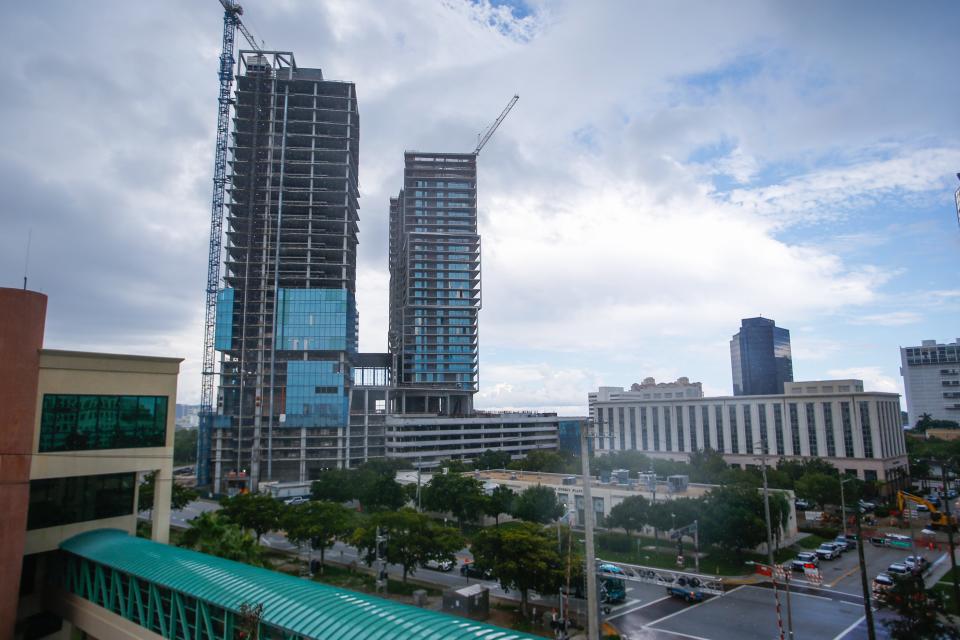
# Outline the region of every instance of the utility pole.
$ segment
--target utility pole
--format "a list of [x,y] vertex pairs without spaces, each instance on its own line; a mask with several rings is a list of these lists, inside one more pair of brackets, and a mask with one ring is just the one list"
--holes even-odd
[[[780,621],[779,596],[777,590],[776,566],[774,561],[772,527],[769,503],[769,491],[767,479],[767,454],[763,453],[761,444],[761,456],[757,459],[761,461],[763,488],[764,506],[767,532],[767,543],[768,559],[771,571],[771,577],[777,608],[778,621]],[[785,574],[784,582],[787,606],[789,639],[793,640],[794,636],[792,625],[792,611],[789,587],[789,577]],[[784,640],[784,633],[781,621],[780,626],[780,639]]]
[[858,505],[858,510],[856,520],[857,544],[859,565],[864,603],[865,618],[867,626],[868,640],[876,640],[872,607],[871,602],[871,596],[865,562],[863,538],[861,534],[861,521]]
[[581,422],[580,437],[584,510],[585,546],[586,564],[585,570],[587,587],[586,591],[587,609],[587,640],[599,640],[599,616],[597,599],[598,595],[596,573],[596,564],[594,546],[594,517],[591,487],[591,478],[589,464],[589,456],[588,437],[593,436],[587,432],[592,430],[592,419],[585,422]]
[[841,473],[840,479],[841,501],[843,532],[844,537],[846,537],[848,532],[847,529],[847,522],[845,501],[844,486],[845,482],[851,478],[844,478]]
[[955,545],[953,532],[954,528],[953,519],[951,515],[950,502],[948,495],[947,478],[946,461],[940,461],[944,507],[946,518],[946,526],[948,541],[949,553],[952,571],[953,601],[954,607],[960,606],[960,579],[958,576],[955,552]]
[[375,536],[377,573],[375,585],[378,593],[382,590],[385,595],[387,592],[388,580],[386,570],[386,560],[381,557],[381,544],[387,540],[387,535],[381,535],[381,530],[379,526],[377,526]]

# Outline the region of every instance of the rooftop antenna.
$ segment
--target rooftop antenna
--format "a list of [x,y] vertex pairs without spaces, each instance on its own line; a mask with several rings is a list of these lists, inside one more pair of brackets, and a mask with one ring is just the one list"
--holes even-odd
[[29,262],[30,247],[32,238],[32,227],[28,229],[28,238],[26,248],[26,252],[24,272],[23,283],[23,290],[26,291],[27,289],[28,272]]

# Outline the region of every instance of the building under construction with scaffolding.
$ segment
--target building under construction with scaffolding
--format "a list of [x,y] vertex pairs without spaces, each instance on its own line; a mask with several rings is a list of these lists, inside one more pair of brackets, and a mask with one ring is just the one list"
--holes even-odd
[[210,449],[211,479],[215,492],[241,486],[256,486],[261,478],[296,480],[308,477],[308,467],[340,467],[349,446],[348,403],[352,364],[357,350],[358,321],[355,298],[358,220],[359,117],[354,83],[325,80],[320,69],[297,68],[292,51],[239,51],[226,202],[223,286],[217,295],[215,346],[220,355],[220,375]]

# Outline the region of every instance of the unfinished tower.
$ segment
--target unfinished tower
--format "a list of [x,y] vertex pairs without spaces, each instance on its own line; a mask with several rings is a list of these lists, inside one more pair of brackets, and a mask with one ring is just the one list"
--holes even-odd
[[358,155],[359,121],[354,83],[324,80],[321,69],[297,68],[292,52],[240,52],[238,67],[228,189],[223,289],[218,293],[215,346],[220,353],[221,369],[211,451],[213,490],[226,493],[247,486],[255,490],[261,480],[305,481],[312,469],[341,466],[344,455],[351,373],[357,347],[357,317],[355,294],[358,221]]
[[390,237],[389,254],[390,284],[389,349],[393,357],[394,379],[397,388],[407,390],[397,396],[393,410],[399,413],[419,412],[446,415],[466,415],[472,411],[472,398],[478,387],[478,315],[481,305],[480,278],[480,237],[477,232],[476,154],[406,152],[405,156],[404,185],[398,197],[390,200]]

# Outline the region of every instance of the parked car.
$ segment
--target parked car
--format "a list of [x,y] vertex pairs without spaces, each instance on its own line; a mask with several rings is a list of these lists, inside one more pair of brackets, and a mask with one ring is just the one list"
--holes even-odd
[[800,552],[794,559],[789,562],[789,568],[795,571],[804,571],[805,565],[812,564],[815,566],[819,566],[819,558],[815,552]]
[[873,581],[872,586],[872,593],[879,603],[885,600],[888,591],[894,587],[894,580],[888,573],[879,573]]
[[455,564],[452,560],[444,560],[440,561],[436,560],[429,560],[424,562],[422,566],[427,569],[438,571],[449,572],[454,568]]
[[850,550],[855,550],[857,546],[856,540],[852,537],[841,534],[835,538],[834,543],[841,547],[841,551],[844,552]]
[[284,500],[284,504],[289,505],[287,506],[292,506],[309,502],[309,498],[302,496],[296,496]]
[[896,580],[904,579],[913,575],[913,573],[910,568],[909,569],[905,563],[894,563],[889,566],[886,573]]
[[951,499],[955,499],[958,497],[958,493],[956,490],[952,489],[947,492],[947,498],[953,500]]
[[918,512],[923,513],[929,513],[930,509],[925,505],[921,504],[919,504],[915,506],[915,510]]
[[914,556],[912,555],[905,558],[902,563],[915,574],[918,575],[922,574],[929,566],[929,562],[922,556]]
[[803,511],[810,510],[813,505],[808,501],[804,499],[799,498],[795,500],[795,509]]
[[832,560],[840,556],[841,552],[839,546],[833,543],[823,543],[814,551],[818,558],[826,560]]
[[859,500],[858,505],[862,511],[866,511],[867,512],[875,510],[877,505],[872,502],[863,500]]
[[460,567],[460,572],[463,577],[474,578],[488,580],[492,579],[492,574],[488,571],[482,571],[476,567],[473,563],[465,563]]

